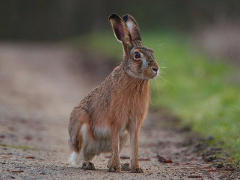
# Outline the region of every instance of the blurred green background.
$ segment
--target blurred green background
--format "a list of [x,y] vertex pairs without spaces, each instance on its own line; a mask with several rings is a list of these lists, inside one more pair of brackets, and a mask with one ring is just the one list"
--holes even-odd
[[151,105],[155,107],[164,108],[181,118],[183,124],[191,125],[194,131],[199,133],[203,136],[211,136],[215,137],[216,142],[220,141],[224,142],[223,147],[231,153],[235,160],[240,160],[240,73],[239,69],[240,63],[240,1],[234,0],[175,0],[169,1],[165,0],[133,1],[90,0],[86,1],[76,0],[20,0],[2,1],[0,8],[0,41],[25,41],[60,41],[72,45],[77,48],[101,54],[112,59],[120,60],[122,55],[121,45],[114,38],[107,17],[112,13],[122,14],[129,13],[136,18],[141,28],[143,43],[155,51],[155,55],[161,67],[160,77],[152,81],[152,98]]

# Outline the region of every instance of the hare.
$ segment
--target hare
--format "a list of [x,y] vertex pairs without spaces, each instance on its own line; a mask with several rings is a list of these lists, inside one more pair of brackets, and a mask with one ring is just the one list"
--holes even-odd
[[131,164],[131,172],[140,173],[144,171],[139,167],[138,156],[138,140],[140,129],[147,113],[149,104],[149,80],[157,76],[159,71],[158,65],[156,61],[152,50],[142,46],[140,34],[138,25],[135,19],[130,15],[125,15],[121,17],[113,13],[109,18],[109,20],[116,38],[122,43],[124,51],[124,57],[122,61],[100,85],[93,90],[84,98],[83,98],[78,106],[74,108],[71,114],[68,129],[70,138],[69,143],[73,152],[70,158],[70,163],[75,164],[79,154],[84,160],[82,167],[83,169],[94,170],[94,165],[91,161],[95,155],[99,155],[100,153],[111,152],[112,154],[108,166],[110,172],[121,172],[119,153],[130,134],[130,141],[131,153],[130,158]]

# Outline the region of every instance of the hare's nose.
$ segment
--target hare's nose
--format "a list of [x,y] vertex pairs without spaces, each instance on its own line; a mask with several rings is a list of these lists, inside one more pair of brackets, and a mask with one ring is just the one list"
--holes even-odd
[[158,68],[156,67],[152,67],[152,71],[155,73],[159,72],[158,71]]

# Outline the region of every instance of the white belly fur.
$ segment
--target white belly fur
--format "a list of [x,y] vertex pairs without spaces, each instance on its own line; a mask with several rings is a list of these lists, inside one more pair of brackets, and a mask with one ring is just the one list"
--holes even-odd
[[[83,125],[81,131],[83,139],[83,150],[89,154],[99,155],[101,153],[111,152],[112,149],[111,144],[111,132],[109,128],[107,127],[99,127],[94,129],[94,134],[96,138],[96,140],[92,139],[93,138],[88,136],[86,125]],[[125,134],[124,130],[119,133],[121,133],[120,136],[121,136]]]

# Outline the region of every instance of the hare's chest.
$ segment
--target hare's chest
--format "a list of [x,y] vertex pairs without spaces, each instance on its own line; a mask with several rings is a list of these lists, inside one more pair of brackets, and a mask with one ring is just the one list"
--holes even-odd
[[141,96],[137,98],[132,100],[132,103],[130,105],[128,110],[129,114],[128,113],[129,119],[143,119],[143,118],[147,112],[149,104],[149,101],[147,97],[145,96],[143,97]]
[[134,118],[141,118],[146,112],[148,108],[149,103],[149,99],[147,94],[136,93],[135,91],[135,94],[129,92],[126,96],[119,95],[119,96],[115,101],[113,104],[114,113],[116,117],[122,119],[122,121]]
[[111,101],[110,109],[110,116],[108,117],[115,117],[112,119],[114,119],[120,123],[124,126],[124,124],[127,126],[129,120],[132,119],[145,119],[143,118],[147,111],[149,102],[149,84],[147,81],[141,82],[134,80],[134,82],[125,84],[123,82],[122,86],[118,85],[118,86],[114,88]]

